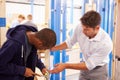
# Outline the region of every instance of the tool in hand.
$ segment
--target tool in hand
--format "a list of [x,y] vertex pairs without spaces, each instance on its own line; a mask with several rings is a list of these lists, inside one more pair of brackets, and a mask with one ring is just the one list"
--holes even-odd
[[49,80],[49,72],[47,72],[43,75],[39,75],[41,74],[34,73],[35,76],[43,77],[47,80]]

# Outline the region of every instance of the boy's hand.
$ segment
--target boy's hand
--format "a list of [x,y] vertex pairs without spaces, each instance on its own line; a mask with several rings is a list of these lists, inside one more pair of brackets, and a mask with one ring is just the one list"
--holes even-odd
[[26,70],[24,76],[27,77],[38,76],[42,76],[38,74],[33,72],[30,68],[26,68]]

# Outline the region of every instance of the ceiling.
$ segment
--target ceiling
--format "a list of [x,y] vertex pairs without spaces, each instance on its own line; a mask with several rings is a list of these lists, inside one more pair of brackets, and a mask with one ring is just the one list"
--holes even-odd
[[[29,3],[33,1],[31,0],[6,0],[7,2],[11,2],[24,3]],[[35,4],[45,4],[45,0],[33,0]]]

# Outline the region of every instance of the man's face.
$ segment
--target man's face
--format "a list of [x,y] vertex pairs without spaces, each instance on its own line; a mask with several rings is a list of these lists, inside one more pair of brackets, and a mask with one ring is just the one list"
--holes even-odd
[[94,28],[93,28],[86,26],[82,25],[82,28],[83,32],[87,37],[92,38],[97,34],[99,27],[97,26]]

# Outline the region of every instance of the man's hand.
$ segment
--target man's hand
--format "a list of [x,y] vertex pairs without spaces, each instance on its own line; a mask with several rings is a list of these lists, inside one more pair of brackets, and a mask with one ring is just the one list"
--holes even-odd
[[33,72],[30,68],[26,68],[26,70],[24,76],[27,77],[38,76],[42,76],[38,74]]
[[49,71],[51,73],[58,73],[64,70],[65,68],[65,64],[61,63],[57,64],[55,64],[55,68]]

